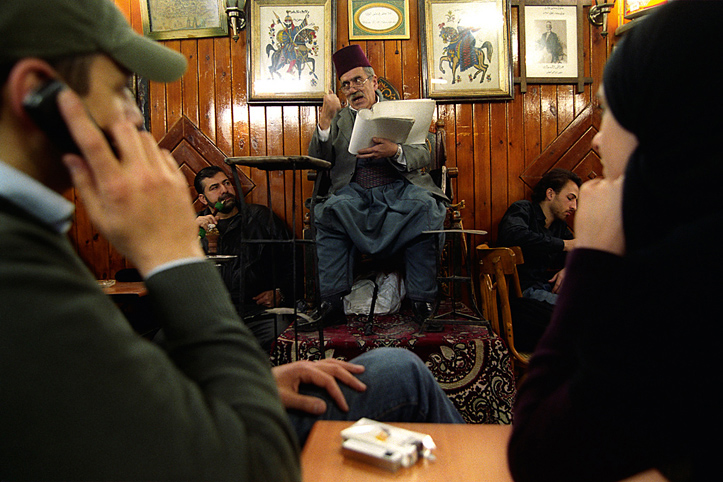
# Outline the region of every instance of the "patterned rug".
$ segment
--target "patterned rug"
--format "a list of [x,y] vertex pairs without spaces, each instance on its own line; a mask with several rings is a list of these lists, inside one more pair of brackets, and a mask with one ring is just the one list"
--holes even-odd
[[[370,335],[365,335],[367,316],[349,316],[346,325],[335,326],[324,329],[324,356],[349,360],[368,350],[379,347],[399,347],[411,350],[421,358],[468,423],[498,423],[509,424],[512,420],[512,407],[515,395],[515,382],[508,350],[501,339],[485,325],[455,324],[446,324],[443,331],[419,333],[419,326],[413,321],[411,311],[404,309],[399,313],[390,315],[376,315]],[[271,360],[274,365],[284,364],[298,359],[321,359],[318,333],[296,333],[292,326],[280,335],[272,349]],[[439,312],[446,309],[443,304]]]

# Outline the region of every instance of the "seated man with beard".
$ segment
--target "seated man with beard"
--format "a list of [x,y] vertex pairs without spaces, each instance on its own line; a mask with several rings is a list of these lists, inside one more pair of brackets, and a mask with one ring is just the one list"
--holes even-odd
[[524,297],[539,300],[554,305],[564,276],[564,266],[566,254],[574,248],[574,236],[565,219],[576,211],[581,179],[574,172],[557,168],[551,170],[544,175],[533,189],[531,201],[523,200],[513,203],[507,210],[499,225],[497,244],[506,247],[519,246],[522,250],[524,257],[524,264],[518,267],[520,278],[520,282]]
[[523,253],[524,263],[518,266],[521,287],[524,297],[511,300],[512,317],[514,321],[515,343],[519,349],[528,352],[532,351],[547,327],[565,275],[564,265],[567,253],[573,249],[575,244],[574,235],[567,223],[567,218],[575,212],[581,183],[579,176],[568,170],[556,168],[544,174],[533,189],[531,201],[521,200],[513,203],[507,210],[499,225],[497,245],[509,247],[519,246]]
[[[210,166],[199,171],[195,177],[194,184],[199,200],[207,207],[197,214],[196,220],[199,227],[208,233],[210,225],[215,225],[220,234],[217,246],[217,254],[238,256],[222,265],[222,276],[240,316],[255,335],[264,349],[268,352],[276,336],[290,324],[289,320],[264,312],[269,308],[293,305],[294,281],[291,267],[292,249],[289,245],[244,242],[250,240],[270,239],[277,240],[291,239],[291,235],[283,222],[265,205],[239,203],[231,180],[219,166]],[[208,241],[203,239],[204,249],[208,250]]]

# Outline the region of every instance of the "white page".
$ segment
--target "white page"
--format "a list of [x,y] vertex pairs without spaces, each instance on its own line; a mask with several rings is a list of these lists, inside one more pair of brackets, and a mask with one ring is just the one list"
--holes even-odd
[[359,150],[373,146],[372,137],[382,137],[399,144],[421,144],[425,142],[436,104],[432,99],[419,99],[417,100],[392,101],[376,102],[371,109],[363,109],[358,112],[348,151],[356,156]]

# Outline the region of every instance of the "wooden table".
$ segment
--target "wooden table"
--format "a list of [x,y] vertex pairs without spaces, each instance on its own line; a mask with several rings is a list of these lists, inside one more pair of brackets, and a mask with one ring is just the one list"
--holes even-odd
[[104,287],[103,290],[106,294],[113,296],[118,295],[128,295],[145,296],[147,293],[147,289],[142,281],[134,282],[117,282],[109,287]]
[[458,482],[472,481],[476,482],[485,481],[503,482],[512,481],[507,464],[506,449],[511,430],[511,425],[473,424],[460,425],[450,424],[393,423],[392,425],[431,435],[437,447],[434,452],[436,461],[421,460],[413,466],[390,472],[362,462],[347,458],[341,452],[341,430],[349,426],[352,422],[319,421],[314,425],[301,454],[303,480],[309,482],[368,482],[394,480],[421,482],[446,480]]
[[[302,474],[304,482],[369,482],[393,480],[411,482],[440,481],[469,482],[513,482],[507,464],[506,448],[512,429],[512,425],[476,424],[457,425],[449,424],[392,423],[392,425],[431,435],[437,447],[434,452],[436,461],[421,460],[411,467],[392,472],[345,457],[341,451],[341,430],[350,426],[353,422],[318,421],[314,426],[301,453]],[[657,470],[649,470],[621,482],[668,482]]]
[[142,281],[126,282],[115,281],[117,282],[111,286],[103,287],[103,291],[112,298],[114,302],[123,313],[126,318],[135,331],[142,336],[151,340],[160,328],[151,308],[145,285]]

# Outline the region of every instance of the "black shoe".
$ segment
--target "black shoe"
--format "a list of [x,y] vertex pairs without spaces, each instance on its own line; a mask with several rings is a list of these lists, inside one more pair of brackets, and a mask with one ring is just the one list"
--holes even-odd
[[435,332],[439,332],[443,330],[443,324],[438,321],[430,321],[425,324],[423,323],[435,314],[435,308],[434,303],[418,301],[413,301],[412,308],[414,319],[420,326],[425,326],[426,331]]
[[417,301],[413,301],[412,306],[413,315],[416,322],[421,325],[424,321],[432,316],[434,307],[433,303],[427,302]]
[[307,332],[314,331],[319,329],[319,323],[323,327],[342,324],[346,323],[346,318],[342,308],[324,300],[316,310],[309,314],[310,319],[302,318],[298,318],[296,326],[298,331],[303,332]]

